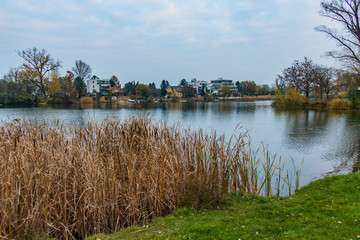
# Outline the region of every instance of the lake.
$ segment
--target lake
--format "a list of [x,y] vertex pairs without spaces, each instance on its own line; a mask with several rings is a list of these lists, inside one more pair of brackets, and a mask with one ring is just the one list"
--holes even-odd
[[74,121],[82,125],[93,119],[100,121],[106,118],[112,119],[116,118],[123,119],[141,113],[149,114],[150,117],[156,120],[165,120],[172,123],[178,123],[185,128],[197,129],[201,128],[207,131],[216,130],[218,134],[225,134],[228,139],[232,134],[246,131],[250,134],[254,146],[258,146],[262,143],[268,146],[271,153],[281,155],[283,159],[293,159],[299,167],[303,159],[301,185],[305,185],[311,181],[328,175],[358,172],[360,168],[360,112],[332,112],[301,110],[279,110],[271,107],[271,100],[262,102],[220,102],[198,103],[151,103],[137,104],[125,103],[121,104],[60,107],[47,106],[35,108],[0,108],[0,120],[7,121],[18,118],[45,120],[49,122],[60,120],[70,123]]

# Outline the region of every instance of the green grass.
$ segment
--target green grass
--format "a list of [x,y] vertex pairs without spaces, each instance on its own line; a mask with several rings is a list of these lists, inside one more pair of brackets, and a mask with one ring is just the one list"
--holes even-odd
[[90,239],[159,239],[356,239],[360,238],[360,174],[331,177],[316,181],[300,189],[295,195],[280,198],[274,197],[268,198],[249,195],[238,195],[229,196],[224,199],[225,203],[214,210],[203,209],[197,210],[190,207],[185,207],[166,217],[159,218],[150,224],[126,228],[117,233],[106,235],[98,235],[90,237]]

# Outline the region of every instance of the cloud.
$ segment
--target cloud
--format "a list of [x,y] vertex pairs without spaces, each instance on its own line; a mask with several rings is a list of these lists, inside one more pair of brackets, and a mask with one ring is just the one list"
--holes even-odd
[[259,4],[257,3],[253,0],[240,0],[237,5],[238,6],[240,10],[245,11],[251,11],[259,8]]
[[109,0],[105,1],[95,0],[84,3],[79,3],[75,1],[66,1],[60,4],[53,0],[32,2],[25,0],[7,1],[6,8],[2,9],[1,26],[8,29],[17,29],[21,31],[42,32],[41,34],[58,31],[63,33],[64,37],[68,36],[72,37],[71,32],[77,32],[87,37],[92,34],[92,38],[101,38],[103,34],[107,34],[107,39],[117,35],[121,35],[128,39],[137,40],[144,39],[150,41],[154,39],[167,39],[178,43],[191,44],[213,41],[219,40],[219,44],[224,43],[223,39],[231,36],[237,39],[245,39],[247,36],[237,29],[233,21],[232,10],[225,2],[202,0],[195,1],[157,0],[142,1],[138,0]]
[[[329,25],[327,20],[318,16],[319,1],[309,0],[296,1],[284,0],[256,1],[252,0],[229,0],[225,1],[211,0],[92,0],[85,1],[71,0],[64,1],[46,0],[5,0],[0,2],[0,36],[7,36],[1,40],[0,52],[5,52],[9,49],[21,49],[34,46],[51,50],[57,53],[59,58],[72,64],[74,60],[87,56],[99,65],[98,69],[109,69],[111,65],[120,62],[128,67],[123,71],[134,68],[127,64],[139,66],[153,64],[154,71],[161,71],[166,65],[169,69],[177,68],[169,64],[181,63],[187,66],[195,65],[205,72],[225,66],[231,66],[238,62],[249,64],[259,62],[258,58],[272,66],[277,62],[281,63],[286,60],[278,58],[283,55],[289,58],[300,55],[325,53],[324,36],[313,31],[314,27],[321,24]],[[7,66],[9,62],[0,62],[0,66]],[[233,72],[240,71],[234,67]],[[249,66],[249,70],[257,68]],[[272,69],[278,69],[275,65]]]
[[163,3],[162,8],[147,13],[139,17],[143,23],[138,26],[142,31],[151,32],[153,37],[157,38],[166,36],[179,39],[180,38],[189,43],[209,42],[210,38],[213,41],[219,40],[219,43],[223,42],[223,38],[231,35],[237,39],[243,38],[247,37],[237,29],[236,22],[233,21],[232,16],[231,9],[226,5],[218,3],[209,3],[209,1],[202,1],[200,0],[195,3],[188,3],[182,4],[171,2]]

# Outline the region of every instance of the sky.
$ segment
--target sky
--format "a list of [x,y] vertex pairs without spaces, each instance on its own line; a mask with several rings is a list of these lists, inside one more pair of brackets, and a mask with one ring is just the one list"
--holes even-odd
[[115,74],[122,84],[133,80],[147,84],[154,81],[158,87],[163,79],[168,80],[172,85],[177,84],[184,78],[189,81],[194,78],[209,81],[220,77],[237,81],[253,80],[258,84],[273,84],[277,75],[296,60],[301,60],[306,56],[318,64],[331,67],[342,67],[339,63],[326,56],[326,52],[337,48],[336,44],[322,33],[316,32],[313,28],[319,25],[337,27],[334,23],[319,15],[321,0],[139,0],[0,0],[0,76],[7,73],[9,69],[20,66],[24,61],[15,52],[35,47],[47,50],[53,58],[62,61],[61,76],[74,65],[76,60],[82,60],[91,66],[93,75],[103,78],[109,78]]

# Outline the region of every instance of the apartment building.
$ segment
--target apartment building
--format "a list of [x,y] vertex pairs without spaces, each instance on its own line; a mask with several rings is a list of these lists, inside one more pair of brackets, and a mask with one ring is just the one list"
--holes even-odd
[[88,80],[87,81],[87,92],[91,94],[94,93],[101,93],[102,96],[104,96],[108,94],[110,87],[110,80],[108,79],[100,79],[95,77],[94,79],[94,77]]
[[216,79],[218,80],[211,80],[208,88],[210,92],[211,92],[214,94],[218,94],[222,87],[230,87],[230,91],[231,93],[235,93],[239,91],[238,90],[234,83],[233,84],[233,80],[229,80],[221,78]]
[[204,88],[206,89],[208,86],[208,82],[206,81],[200,81],[195,78],[191,80],[188,84],[190,86],[196,89],[197,90],[197,94],[201,94],[200,93],[203,87]]

